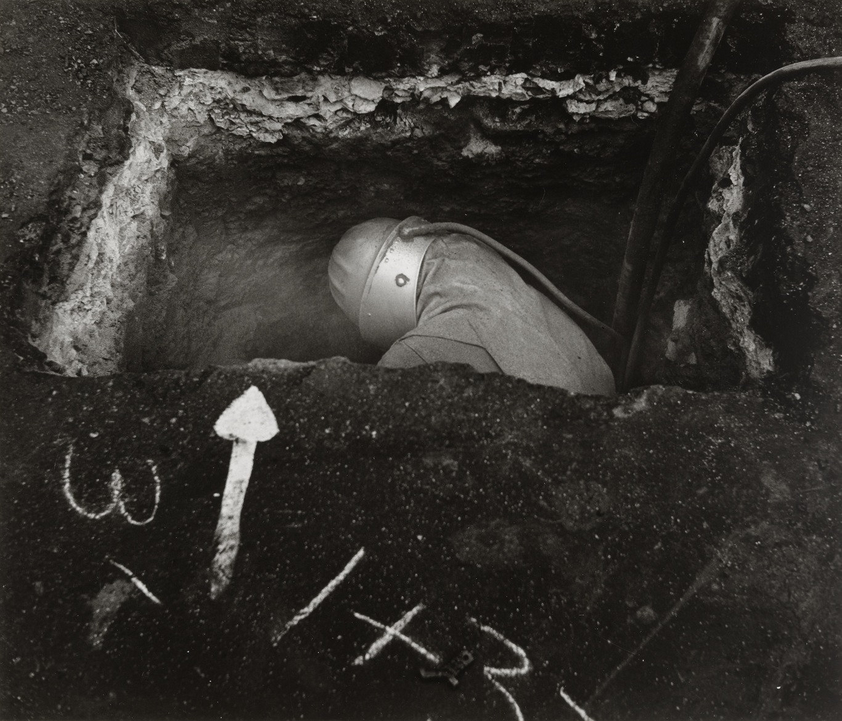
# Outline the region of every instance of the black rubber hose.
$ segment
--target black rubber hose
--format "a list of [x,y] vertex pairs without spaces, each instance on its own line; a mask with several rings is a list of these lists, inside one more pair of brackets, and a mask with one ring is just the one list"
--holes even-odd
[[[674,86],[657,127],[655,137],[638,193],[619,279],[612,323],[613,328],[628,340],[632,333],[645,277],[652,239],[658,222],[668,179],[675,160],[677,146],[710,63],[740,0],[711,0],[706,10],[676,78]],[[620,378],[625,365],[625,358],[621,357],[614,362]]]
[[612,328],[588,313],[577,305],[565,295],[544,275],[537,268],[513,251],[489,236],[469,226],[458,223],[448,222],[440,222],[405,228],[400,231],[400,238],[411,238],[416,236],[441,233],[455,233],[467,235],[474,238],[489,247],[514,264],[521,267],[534,277],[560,307],[580,322],[602,331],[620,344],[624,343],[624,339]]
[[782,67],[764,76],[752,84],[735,99],[719,120],[683,180],[665,221],[657,245],[657,250],[648,282],[642,294],[637,319],[626,365],[621,382],[621,389],[627,389],[637,369],[642,341],[651,307],[665,262],[669,246],[683,206],[695,181],[732,120],[764,90],[783,81],[820,71],[842,71],[842,56],[815,59],[796,63]]

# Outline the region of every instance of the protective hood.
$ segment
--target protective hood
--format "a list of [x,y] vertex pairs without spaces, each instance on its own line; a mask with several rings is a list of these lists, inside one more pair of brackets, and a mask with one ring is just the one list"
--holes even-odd
[[405,239],[399,236],[401,228],[424,223],[423,219],[413,216],[400,222],[389,218],[377,218],[355,226],[344,234],[334,249],[329,262],[328,273],[331,293],[348,318],[358,326],[364,339],[385,350],[400,337],[414,328],[417,322],[416,299],[421,266],[427,249],[433,239],[432,235]]

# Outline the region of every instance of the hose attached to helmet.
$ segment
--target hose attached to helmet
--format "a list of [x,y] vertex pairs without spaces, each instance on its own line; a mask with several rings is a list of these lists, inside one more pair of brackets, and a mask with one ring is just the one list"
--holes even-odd
[[559,290],[549,279],[530,263],[513,251],[484,233],[464,224],[449,222],[438,222],[400,229],[399,238],[407,239],[423,235],[445,233],[457,233],[467,235],[489,247],[505,258],[526,271],[537,280],[550,296],[560,307],[582,323],[602,331],[620,344],[625,342],[622,336],[609,326],[588,313],[577,305]]

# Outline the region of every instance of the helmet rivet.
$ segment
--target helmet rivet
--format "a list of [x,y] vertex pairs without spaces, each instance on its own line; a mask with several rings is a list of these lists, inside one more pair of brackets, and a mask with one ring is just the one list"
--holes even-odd
[[403,273],[396,275],[395,282],[398,287],[403,287],[409,282],[409,278]]

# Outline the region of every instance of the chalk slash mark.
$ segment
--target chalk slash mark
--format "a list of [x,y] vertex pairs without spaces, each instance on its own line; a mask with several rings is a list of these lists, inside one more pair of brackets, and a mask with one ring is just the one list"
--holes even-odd
[[216,550],[211,569],[211,598],[215,598],[229,585],[240,542],[240,521],[242,509],[253,466],[253,461],[257,443],[271,439],[279,432],[276,420],[263,395],[256,386],[251,386],[228,406],[215,423],[214,431],[224,439],[233,441],[232,449],[219,517],[214,537],[214,543]]
[[594,721],[583,708],[576,704],[574,700],[566,693],[562,687],[559,687],[559,691],[560,695],[564,700],[580,717],[584,721]]
[[98,520],[104,518],[117,509],[120,515],[131,525],[140,526],[146,525],[154,519],[160,503],[161,491],[161,481],[157,471],[157,466],[153,461],[147,460],[154,482],[154,506],[148,517],[143,520],[136,520],[128,510],[123,498],[124,492],[124,480],[118,468],[112,472],[109,484],[110,501],[101,511],[94,511],[87,509],[77,501],[72,491],[71,470],[71,465],[73,453],[73,444],[71,443],[68,448],[62,473],[62,491],[70,506],[82,516],[91,520]]
[[125,573],[129,579],[145,596],[158,605],[163,605],[159,598],[149,590],[147,586],[129,569],[120,563],[108,557],[107,561]]
[[400,640],[410,647],[433,664],[438,665],[441,663],[441,658],[436,654],[423,647],[412,639],[405,635],[400,631],[379,622],[369,617],[353,611],[353,615],[357,618],[383,631],[389,636]]
[[524,650],[506,638],[500,633],[491,627],[481,623],[471,616],[469,620],[484,632],[501,642],[513,653],[518,657],[519,665],[513,668],[483,667],[483,674],[507,700],[511,706],[518,721],[524,721],[523,713],[511,693],[498,681],[496,677],[515,677],[525,675],[531,671],[532,666]]
[[308,617],[345,579],[353,570],[356,565],[361,561],[365,554],[364,548],[361,548],[351,559],[339,574],[325,586],[322,590],[307,606],[302,609],[289,621],[284,626],[280,631],[275,633],[272,639],[273,644],[276,645],[289,630]]
[[365,653],[359,656],[353,661],[353,665],[361,665],[377,656],[390,641],[397,637],[397,636],[419,612],[425,608],[423,604],[418,604],[404,615],[395,623],[391,626],[385,629],[383,635],[373,643]]

